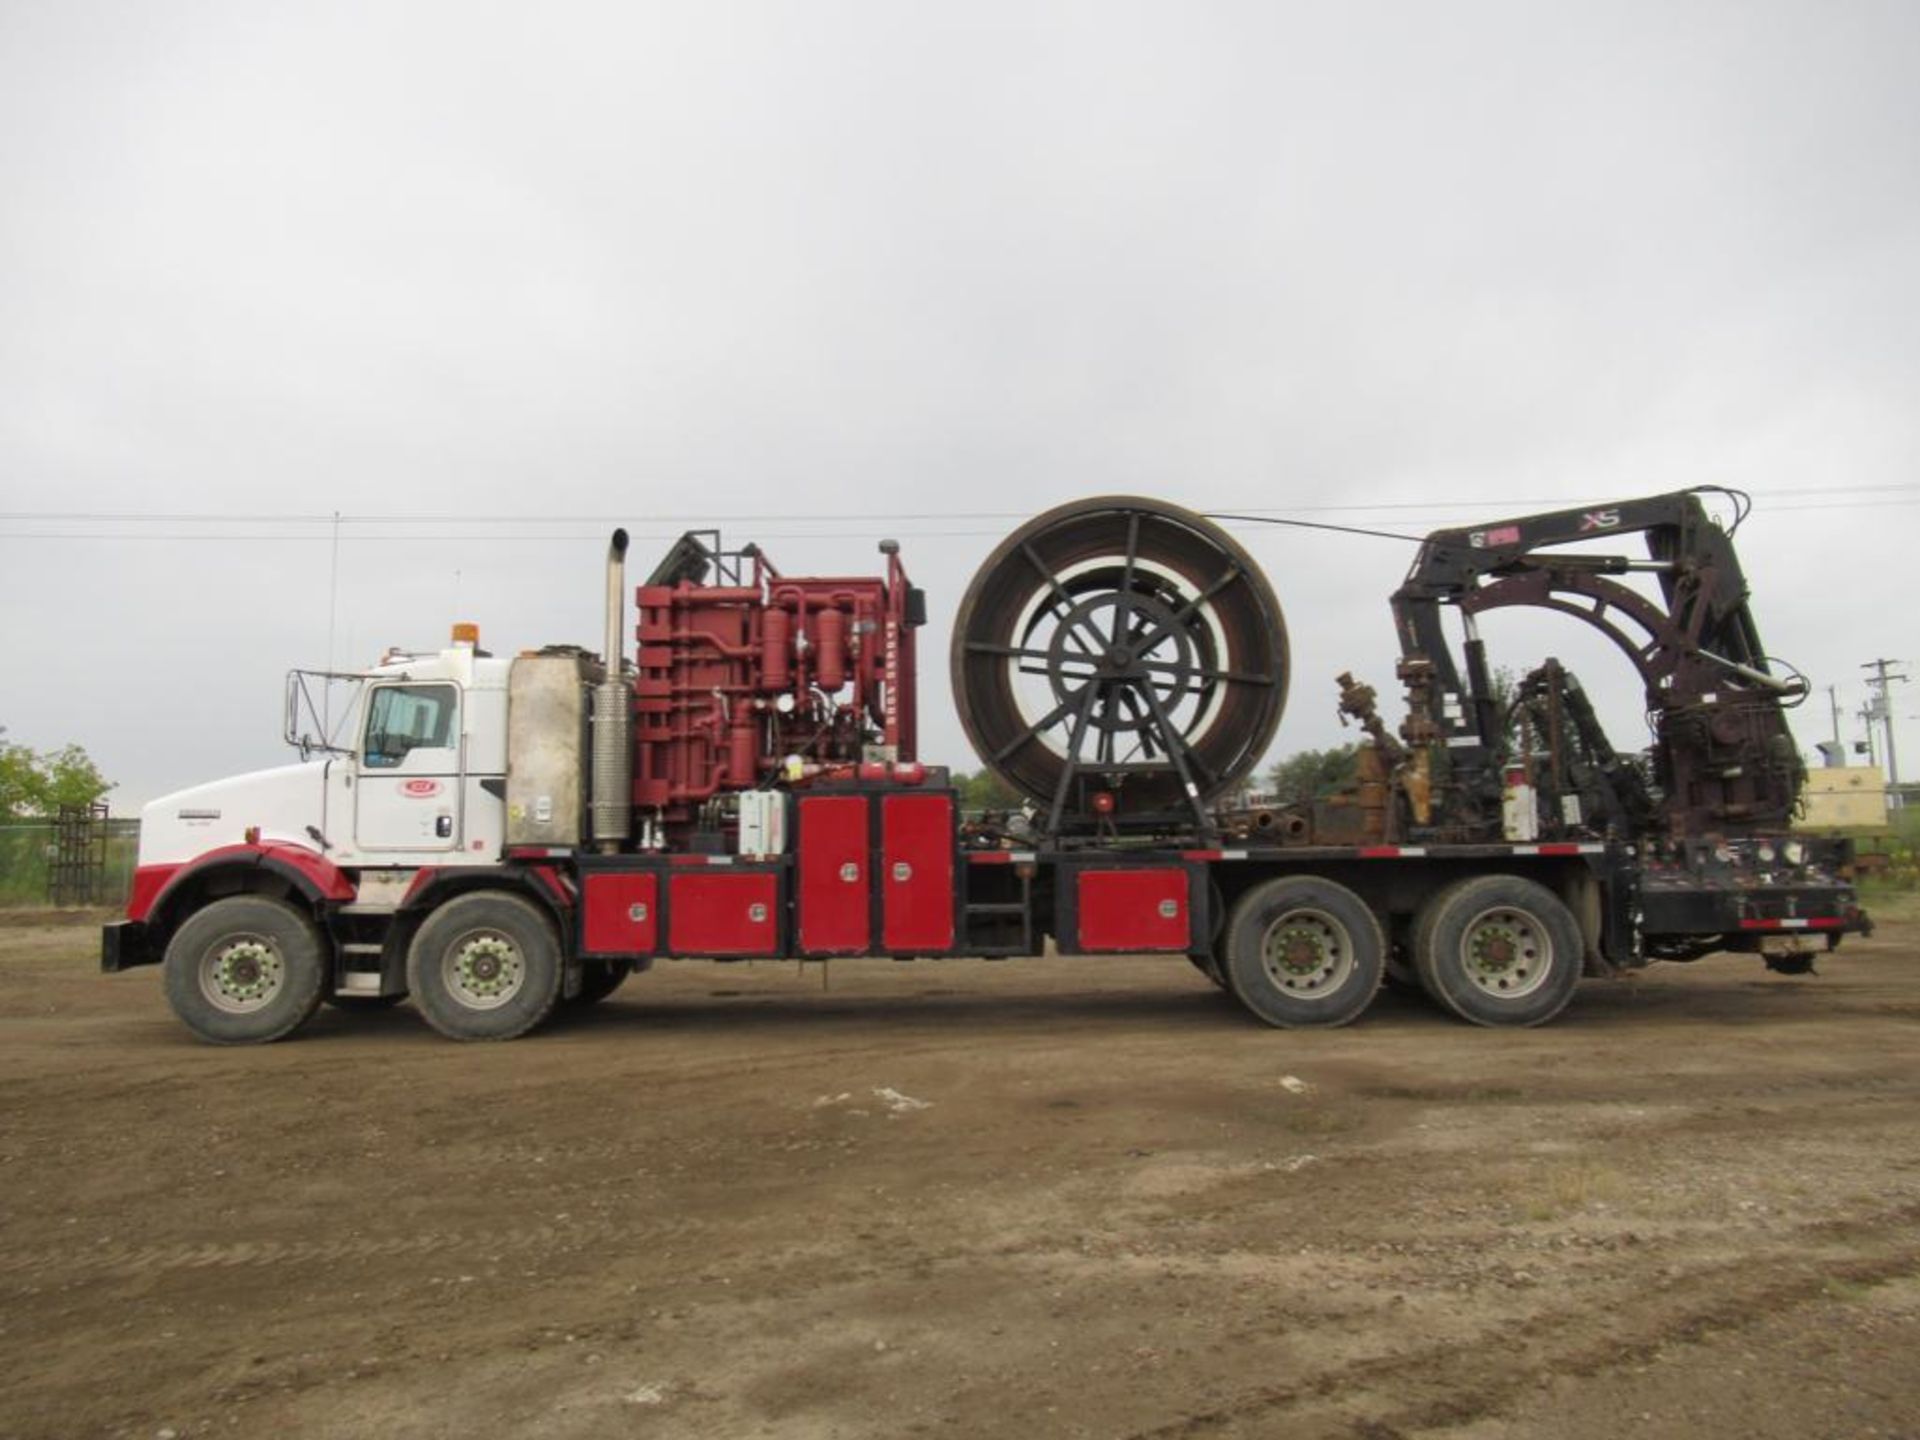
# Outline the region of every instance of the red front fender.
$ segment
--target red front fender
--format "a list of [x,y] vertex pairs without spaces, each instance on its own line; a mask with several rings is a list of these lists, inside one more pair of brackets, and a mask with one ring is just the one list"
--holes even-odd
[[216,872],[267,872],[287,882],[311,902],[347,903],[356,896],[355,886],[343,871],[318,852],[296,844],[275,841],[262,844],[235,844],[208,851],[182,866],[151,866],[136,871],[126,918],[152,925],[166,925],[171,905],[200,881]]

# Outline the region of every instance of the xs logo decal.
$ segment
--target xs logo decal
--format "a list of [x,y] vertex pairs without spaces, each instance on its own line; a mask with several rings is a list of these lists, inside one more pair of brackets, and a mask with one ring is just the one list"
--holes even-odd
[[1621,512],[1616,508],[1583,513],[1580,525],[1581,533],[1616,528],[1621,522]]

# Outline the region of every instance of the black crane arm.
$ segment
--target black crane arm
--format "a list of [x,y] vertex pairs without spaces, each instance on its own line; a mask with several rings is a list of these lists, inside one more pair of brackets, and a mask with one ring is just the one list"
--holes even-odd
[[[1642,678],[1661,741],[1655,751],[1671,824],[1687,832],[1784,817],[1798,796],[1798,757],[1779,711],[1805,694],[1804,680],[1774,675],[1748,606],[1748,587],[1730,536],[1708,513],[1701,495],[1723,493],[1745,514],[1745,496],[1704,487],[1599,506],[1556,511],[1431,533],[1391,603],[1404,661],[1430,665],[1439,705],[1432,722],[1458,776],[1470,789],[1498,757],[1500,720],[1474,616],[1488,610],[1521,604],[1565,613],[1598,629],[1625,653]],[[1645,537],[1643,557],[1558,549],[1571,544],[1634,534]],[[1464,682],[1441,623],[1441,606],[1458,608],[1466,625]],[[1656,577],[1661,602],[1615,578],[1639,571]]]

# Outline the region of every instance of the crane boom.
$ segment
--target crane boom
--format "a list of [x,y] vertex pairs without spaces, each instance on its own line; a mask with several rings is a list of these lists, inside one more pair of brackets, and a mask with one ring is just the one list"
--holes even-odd
[[[1674,837],[1748,833],[1785,824],[1797,803],[1804,772],[1783,712],[1807,692],[1801,676],[1776,674],[1749,607],[1749,591],[1730,531],[1710,516],[1702,494],[1727,493],[1744,512],[1744,496],[1701,488],[1599,506],[1542,513],[1431,533],[1391,603],[1405,666],[1431,667],[1436,708],[1427,721],[1446,753],[1454,792],[1468,811],[1484,811],[1497,791],[1503,727],[1475,617],[1500,607],[1525,606],[1558,611],[1597,629],[1623,651],[1641,677],[1656,738],[1653,754],[1659,823]],[[1645,556],[1602,554],[1560,547],[1630,535],[1644,536]],[[1444,606],[1459,611],[1465,632],[1463,677],[1441,623]],[[1638,572],[1655,577],[1658,600],[1621,578]]]

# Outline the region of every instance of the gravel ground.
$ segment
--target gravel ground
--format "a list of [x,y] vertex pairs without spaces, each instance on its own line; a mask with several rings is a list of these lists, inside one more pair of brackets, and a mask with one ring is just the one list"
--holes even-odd
[[1283,1034],[1257,1027],[1177,959],[839,963],[819,967],[671,964],[520,1043],[463,1047],[437,1039],[412,1012],[321,1016],[291,1043],[233,1051],[196,1045],[166,1012],[157,971],[97,975],[95,917],[26,916],[0,928],[0,1435],[11,1436],[1118,1436],[1920,1436],[1920,969],[1912,908],[1795,980],[1732,956],[1589,985],[1555,1026],[1521,1033],[1474,1031],[1396,993],[1344,1032]]

